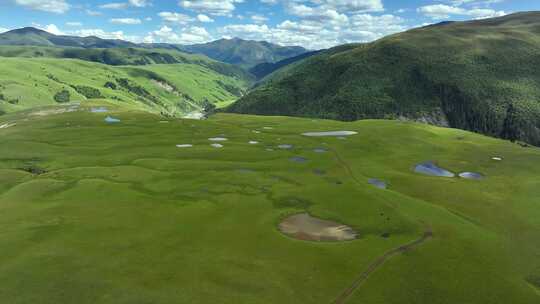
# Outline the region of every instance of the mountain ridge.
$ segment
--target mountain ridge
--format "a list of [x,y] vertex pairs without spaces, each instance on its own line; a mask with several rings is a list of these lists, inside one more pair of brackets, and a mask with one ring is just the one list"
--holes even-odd
[[236,113],[317,117],[350,121],[368,118],[401,118],[430,121],[440,125],[447,121],[449,126],[512,140],[521,140],[540,146],[540,81],[540,72],[533,68],[540,63],[540,12],[526,12],[496,18],[461,22],[442,23],[437,26],[427,26],[388,36],[371,43],[363,44],[342,50],[338,47],[321,53],[304,60],[284,72],[278,71],[264,83],[227,109]]
[[73,47],[90,48],[126,48],[171,49],[179,51],[197,54],[202,54],[219,61],[240,66],[247,69],[261,63],[273,63],[305,53],[307,50],[299,46],[282,46],[265,41],[245,40],[240,38],[224,39],[224,38],[203,44],[185,45],[165,43],[135,43],[118,39],[105,39],[93,36],[84,37],[64,35],[56,35],[43,30],[32,27],[25,27],[8,31],[0,34],[0,45],[21,46]]

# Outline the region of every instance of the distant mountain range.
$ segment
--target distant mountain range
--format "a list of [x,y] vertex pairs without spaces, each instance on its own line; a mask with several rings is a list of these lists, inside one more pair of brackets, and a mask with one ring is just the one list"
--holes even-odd
[[163,43],[149,44],[144,43],[138,44],[116,39],[104,39],[92,36],[88,37],[84,37],[60,35],[55,35],[42,30],[31,27],[24,27],[26,28],[17,29],[0,34],[0,45],[21,46],[73,47],[84,48],[150,48],[169,49],[198,54],[202,54],[219,61],[236,65],[248,69],[258,64],[265,63],[273,63],[305,53],[307,50],[301,47],[294,46],[290,47],[286,47],[262,41],[256,41],[244,40],[236,38],[232,39],[223,39],[204,44],[188,45],[167,44]]
[[264,83],[232,105],[228,110],[239,113],[317,117],[350,121],[368,118],[397,118],[422,121],[474,131],[497,137],[524,141],[540,146],[540,47],[540,12],[526,12],[496,18],[463,22],[447,22],[415,29],[386,37],[373,43],[342,46],[322,52],[273,73]]
[[294,57],[307,52],[307,50],[298,46],[285,47],[263,41],[242,40],[234,37],[234,39],[222,39],[208,43],[185,46],[180,46],[181,49],[189,52],[203,54],[213,59],[247,68],[250,68],[262,63],[274,63],[289,58]]
[[102,39],[94,36],[86,37],[55,35],[45,31],[31,27],[24,27],[26,28],[16,29],[0,34],[0,45],[7,45],[46,46],[69,47],[98,48],[132,47],[136,47],[137,44],[121,40],[111,39]]

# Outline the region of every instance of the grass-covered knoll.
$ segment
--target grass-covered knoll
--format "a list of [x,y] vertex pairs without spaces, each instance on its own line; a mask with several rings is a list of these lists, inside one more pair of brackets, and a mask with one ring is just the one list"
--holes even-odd
[[0,111],[6,112],[59,103],[79,102],[89,99],[107,99],[124,104],[130,104],[144,110],[172,115],[178,115],[200,109],[206,103],[222,103],[238,98],[248,85],[247,81],[234,77],[229,77],[197,64],[178,64],[138,66],[110,66],[97,63],[69,59],[31,58],[5,58],[0,58],[0,66],[2,70],[0,77]]
[[[124,108],[124,104],[86,101],[74,112],[58,114],[37,109],[0,116],[0,125],[11,125],[0,130],[0,278],[3,303],[198,303],[311,304],[330,303],[382,254],[421,237],[426,230],[432,230],[434,237],[409,251],[394,256],[374,271],[345,303],[455,303],[532,304],[539,303],[540,251],[540,212],[537,199],[540,195],[540,151],[468,132],[406,122],[369,120],[351,123],[294,118],[217,115],[205,121],[169,120],[163,123],[161,117]],[[278,232],[278,222],[288,215],[302,212],[350,226],[360,234],[357,240],[338,243],[317,243],[295,240]],[[480,181],[423,176],[411,171],[415,164],[430,160],[453,172],[481,172],[486,178]],[[347,130],[359,132],[345,139],[303,137],[301,132]],[[220,136],[229,138],[220,149],[211,147],[208,138]],[[388,191],[368,184],[370,177],[387,181]],[[90,113],[90,107],[107,106],[109,113]],[[110,125],[103,121],[108,114],[122,122]],[[309,159],[302,164],[289,161],[295,155]],[[295,145],[290,151],[276,148],[280,144]],[[176,148],[177,144],[193,144],[192,148]],[[327,153],[315,153],[317,147],[327,148]],[[502,162],[490,159],[500,155]]]
[[277,72],[277,76],[233,105],[229,111],[243,113],[305,116],[349,120],[368,118],[396,118],[402,116],[474,131],[505,138],[523,140],[540,145],[540,70],[536,68],[540,63],[540,12],[529,12],[510,15],[492,19],[464,22],[447,23],[420,28],[387,37],[372,43],[344,49],[338,48],[309,58],[289,69],[284,73]]
[[252,81],[253,76],[239,67],[213,60],[203,55],[191,54],[171,49],[151,49],[127,47],[121,48],[88,48],[66,47],[26,46],[0,46],[0,57],[44,58],[60,58],[77,59],[111,65],[139,65],[162,64],[189,64],[198,65],[212,70],[223,75],[236,78],[242,81],[248,82]]

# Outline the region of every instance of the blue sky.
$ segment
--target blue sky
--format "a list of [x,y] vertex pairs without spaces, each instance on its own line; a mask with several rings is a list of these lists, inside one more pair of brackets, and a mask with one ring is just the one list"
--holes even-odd
[[187,44],[200,43],[222,38],[240,37],[246,39],[265,40],[284,45],[300,45],[312,49],[325,48],[345,43],[371,41],[386,35],[426,24],[448,20],[461,20],[485,18],[526,10],[540,10],[540,1],[536,0],[179,0],[4,0],[0,0],[0,32],[26,26],[38,27],[53,33],[84,36],[95,35],[104,38],[116,38],[139,42],[161,42]]

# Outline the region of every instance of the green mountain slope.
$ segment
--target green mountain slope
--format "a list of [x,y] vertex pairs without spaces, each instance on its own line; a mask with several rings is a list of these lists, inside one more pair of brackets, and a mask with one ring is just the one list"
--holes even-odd
[[232,39],[222,39],[208,43],[185,46],[179,46],[181,49],[195,53],[203,54],[213,59],[247,68],[250,68],[261,63],[272,63],[280,61],[287,58],[294,57],[307,52],[305,48],[295,46],[287,47],[277,45],[262,41],[243,40],[238,38]]
[[249,84],[241,79],[220,74],[211,69],[195,64],[177,64],[138,66],[112,66],[71,59],[29,58],[0,58],[1,71],[0,76],[0,112],[10,112],[35,107],[70,102],[80,102],[89,99],[107,99],[151,112],[159,112],[170,115],[178,115],[199,109],[205,102],[220,103],[233,100],[239,97]]
[[170,49],[150,49],[126,47],[124,48],[86,48],[64,47],[24,46],[0,46],[0,57],[44,58],[64,58],[77,59],[101,63],[111,65],[137,65],[160,64],[174,64],[178,63],[199,65],[203,67],[211,69],[220,74],[236,78],[242,81],[248,82],[252,81],[253,76],[241,68],[233,65],[216,61],[209,58],[203,55],[190,54],[176,50]]
[[310,51],[312,52],[307,52],[294,57],[287,58],[274,63],[270,62],[261,63],[249,69],[249,72],[255,76],[257,80],[262,79],[276,71],[284,67],[292,64],[315,55],[321,51]]
[[[36,109],[0,116],[0,283],[1,303],[90,304],[146,303],[297,304],[345,303],[424,304],[540,304],[540,178],[540,149],[525,149],[508,142],[460,130],[399,121],[367,120],[355,122],[220,114],[203,121],[165,120],[160,116],[134,110],[121,103],[87,102],[67,113]],[[304,212],[350,226],[358,233],[358,239],[345,242],[314,242],[298,240],[281,234],[276,225],[289,215]],[[486,176],[482,180],[436,177],[413,173],[412,166],[427,160],[438,161],[438,165],[454,172],[475,171]],[[304,131],[352,130],[359,133],[346,138],[301,136]],[[365,279],[343,303],[334,300],[366,271]],[[222,148],[211,147],[208,138],[227,134]],[[368,184],[370,178],[384,179],[389,185],[385,191]],[[429,231],[430,237],[407,250],[401,246],[421,239]],[[90,113],[91,107],[106,106],[108,113]],[[107,115],[121,120],[116,123],[105,123]],[[284,143],[294,145],[290,150],[277,148]],[[396,250],[383,264],[376,262]],[[324,148],[327,153],[316,153],[314,148]],[[189,144],[193,147],[179,148],[177,144]],[[492,160],[493,155],[504,158],[500,161]],[[303,156],[304,162],[291,161]]]
[[395,118],[402,117],[465,129],[505,138],[521,140],[540,145],[540,71],[537,67],[540,63],[540,12],[512,14],[504,17],[477,21],[447,23],[420,28],[387,37],[375,42],[344,50],[340,48],[311,57],[273,78],[240,100],[228,109],[232,112],[277,115],[288,115],[318,117],[346,120],[369,118]]

